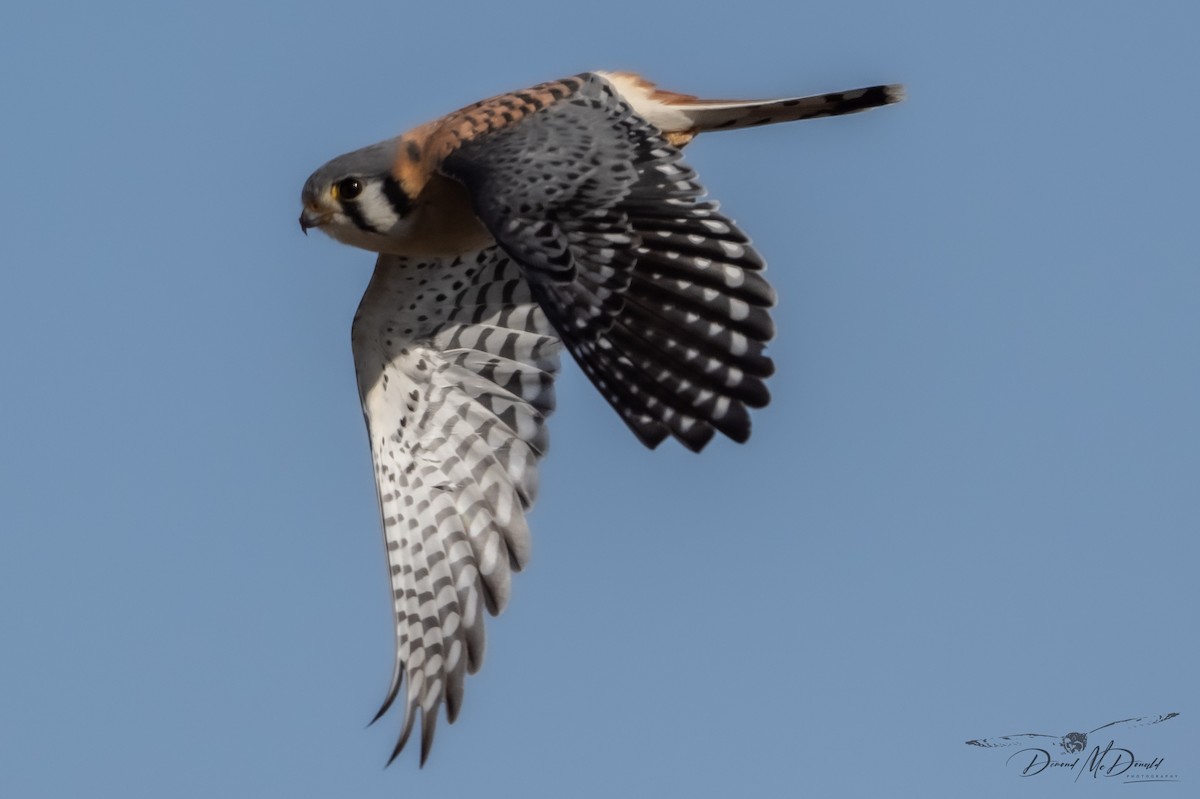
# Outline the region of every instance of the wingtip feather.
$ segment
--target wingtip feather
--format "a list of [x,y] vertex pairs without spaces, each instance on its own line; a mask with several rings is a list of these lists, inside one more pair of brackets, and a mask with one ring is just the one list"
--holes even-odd
[[393,704],[398,694],[403,678],[403,671],[399,664],[397,664],[393,676],[389,690],[380,708],[367,726],[370,727],[386,714]]

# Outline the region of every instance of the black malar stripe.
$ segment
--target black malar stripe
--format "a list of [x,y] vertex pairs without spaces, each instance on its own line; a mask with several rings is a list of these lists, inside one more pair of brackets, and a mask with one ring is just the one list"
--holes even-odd
[[358,228],[366,232],[378,234],[382,232],[373,227],[366,219],[359,204],[352,200],[343,200],[339,198],[339,204],[346,215]]

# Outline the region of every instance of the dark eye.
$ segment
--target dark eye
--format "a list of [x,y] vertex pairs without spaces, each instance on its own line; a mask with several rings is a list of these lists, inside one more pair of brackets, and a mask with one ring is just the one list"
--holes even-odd
[[339,198],[349,200],[353,199],[360,195],[362,191],[362,183],[356,178],[346,178],[338,182],[335,186]]

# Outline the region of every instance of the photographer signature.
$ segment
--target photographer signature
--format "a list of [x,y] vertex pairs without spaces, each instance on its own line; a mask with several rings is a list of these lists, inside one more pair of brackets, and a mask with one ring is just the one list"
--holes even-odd
[[[1160,723],[1175,717],[1179,713],[1170,713],[1164,715],[1133,718],[1116,721],[1098,727],[1087,733],[1070,732],[1062,736],[1029,733],[970,740],[966,744],[987,748],[1024,746],[1006,759],[1006,765],[1016,759],[1018,765],[1025,764],[1019,773],[1023,777],[1035,776],[1055,767],[1076,770],[1076,782],[1086,770],[1094,776],[1114,777],[1124,775],[1132,769],[1140,769],[1128,781],[1175,781],[1178,775],[1159,773],[1163,761],[1161,757],[1139,761],[1131,750],[1115,746],[1115,740],[1111,739],[1103,750],[1097,744],[1086,758],[1079,756],[1071,760],[1055,760],[1047,747],[1059,748],[1068,755],[1081,753],[1087,746],[1089,736],[1103,730],[1108,734],[1119,728],[1132,728]],[[1082,761],[1084,768],[1079,768]]]

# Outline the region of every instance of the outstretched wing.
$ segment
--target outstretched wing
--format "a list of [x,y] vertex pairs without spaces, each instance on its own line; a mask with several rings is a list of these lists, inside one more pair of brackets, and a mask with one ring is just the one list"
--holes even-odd
[[1119,726],[1134,727],[1145,726],[1162,722],[1178,716],[1178,712],[1173,712],[1164,715],[1141,717],[1115,721],[1092,730],[1090,734],[1103,730]]
[[737,441],[745,441],[751,429],[747,408],[765,406],[769,397],[764,381],[774,369],[763,348],[774,332],[768,310],[776,299],[760,273],[764,264],[741,231],[710,202],[704,202],[696,175],[655,127],[637,115],[607,80],[592,73],[505,98],[497,98],[449,119],[445,133],[431,136],[446,153],[438,169],[467,186],[475,211],[503,250],[519,264],[531,284],[532,294],[586,374],[639,438],[652,448],[671,434],[694,451],[703,448],[717,430]]
[[479,669],[484,652],[483,608],[498,614],[509,598],[511,573],[524,565],[530,549],[525,513],[536,497],[536,463],[548,447],[544,421],[554,406],[553,379],[558,367],[559,343],[518,268],[494,246],[479,253],[453,259],[414,261],[382,255],[354,322],[353,345],[361,399],[369,433],[393,593],[397,646],[395,670],[388,695],[377,720],[403,691],[404,720],[393,759],[408,741],[418,710],[422,716],[421,763],[428,756],[441,703],[453,723],[461,703],[465,673]]
[[1056,743],[1061,740],[1061,736],[1037,734],[1020,734],[1016,735],[992,737],[987,739],[966,740],[965,744],[988,748],[1019,746],[1026,746],[1039,743],[1046,743],[1045,738]]

